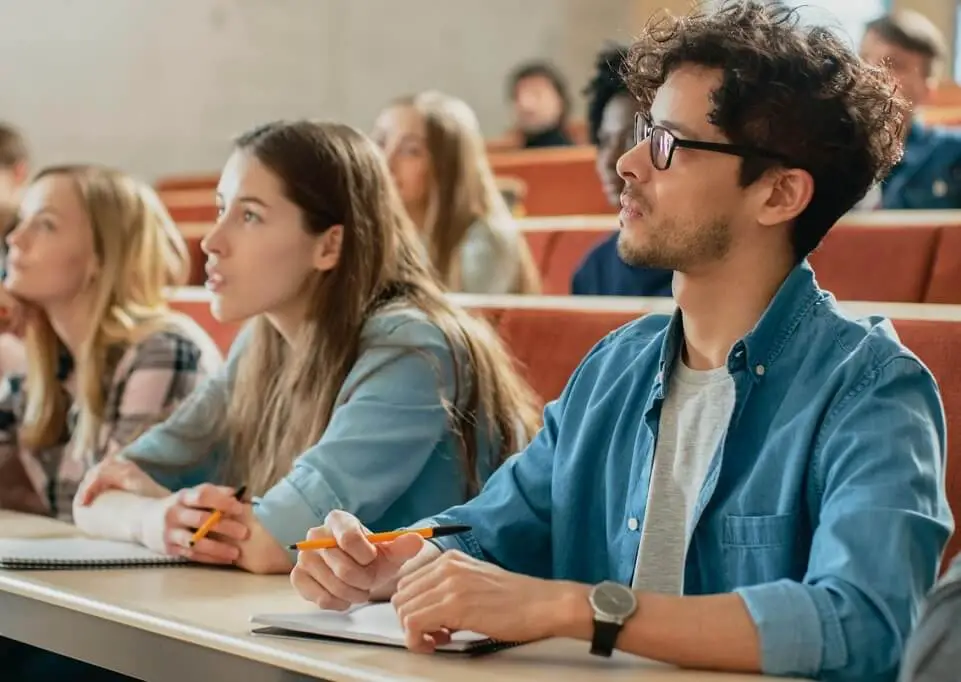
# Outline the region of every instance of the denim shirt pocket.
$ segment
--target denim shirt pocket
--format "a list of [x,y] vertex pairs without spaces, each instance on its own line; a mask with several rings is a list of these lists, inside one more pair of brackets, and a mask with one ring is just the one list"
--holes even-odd
[[722,546],[727,586],[729,590],[739,587],[774,581],[789,577],[795,577],[797,556],[799,513],[793,512],[788,514],[739,516],[730,514],[724,518]]

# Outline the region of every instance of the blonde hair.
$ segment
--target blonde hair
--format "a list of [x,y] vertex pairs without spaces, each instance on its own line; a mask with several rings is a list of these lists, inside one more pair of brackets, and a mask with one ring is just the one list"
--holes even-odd
[[479,220],[487,223],[495,237],[507,251],[516,249],[520,258],[520,266],[517,278],[510,288],[511,293],[533,294],[540,293],[540,277],[526,241],[519,235],[511,212],[498,187],[487,154],[479,123],[472,109],[463,100],[435,91],[428,91],[396,101],[395,106],[410,107],[423,117],[426,129],[426,143],[432,166],[434,185],[430,195],[425,229],[429,255],[441,281],[452,290],[460,289],[460,274],[457,259],[460,247],[472,225]]
[[[79,409],[77,426],[70,443],[74,454],[87,453],[97,447],[98,433],[103,418],[105,378],[111,375],[119,358],[117,352],[168,326],[172,318],[165,299],[164,287],[184,284],[189,266],[188,250],[180,232],[157,196],[150,187],[120,172],[90,165],[52,167],[41,171],[34,180],[56,175],[65,176],[71,180],[87,212],[93,233],[94,251],[99,264],[93,308],[91,332],[80,348],[74,362],[77,380],[76,401]],[[57,374],[62,346],[46,316],[40,312],[30,317],[26,331],[27,364],[25,414],[21,428],[21,439],[27,447],[42,448],[57,444],[64,434],[68,405]]]
[[[348,126],[301,121],[269,123],[238,138],[236,147],[254,156],[280,179],[286,195],[302,210],[304,231],[317,236],[336,224],[344,227],[339,265],[325,274],[316,273],[308,283],[309,313],[297,339],[289,345],[262,314],[253,321],[252,336],[241,356],[227,411],[227,436],[231,449],[227,482],[246,482],[253,494],[261,494],[289,472],[295,458],[320,439],[329,422],[345,379],[359,356],[362,327],[371,316],[389,306],[408,306],[419,310],[442,331],[454,356],[455,396],[448,408],[451,430],[459,437],[469,495],[479,489],[477,437],[481,424],[498,448],[498,463],[517,450],[534,434],[539,416],[536,397],[524,381],[516,376],[511,360],[490,326],[452,305],[443,294],[424,257],[414,228],[405,213],[379,149],[368,139]],[[402,353],[424,352],[405,348]]]

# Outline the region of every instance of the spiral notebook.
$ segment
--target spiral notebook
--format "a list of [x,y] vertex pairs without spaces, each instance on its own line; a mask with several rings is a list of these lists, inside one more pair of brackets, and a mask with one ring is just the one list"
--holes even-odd
[[48,538],[44,539],[0,539],[0,569],[43,570],[85,569],[90,568],[125,568],[180,565],[190,563],[185,558],[165,555],[131,543],[88,538]]
[[[361,604],[345,612],[317,610],[300,613],[264,614],[251,616],[250,623],[256,627],[251,630],[254,634],[284,637],[318,639],[369,644],[402,648],[406,645],[403,629],[392,605],[386,603]],[[480,655],[519,645],[515,643],[501,642],[473,632],[458,632],[453,634],[451,643],[436,648],[438,652]]]

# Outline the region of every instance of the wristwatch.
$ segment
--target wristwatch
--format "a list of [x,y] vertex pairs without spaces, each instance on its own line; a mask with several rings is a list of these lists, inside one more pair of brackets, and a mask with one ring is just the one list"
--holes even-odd
[[594,630],[591,648],[591,654],[599,656],[610,657],[614,649],[617,637],[626,620],[637,610],[637,600],[635,594],[630,588],[612,581],[605,581],[595,586],[592,590],[589,597],[594,614]]

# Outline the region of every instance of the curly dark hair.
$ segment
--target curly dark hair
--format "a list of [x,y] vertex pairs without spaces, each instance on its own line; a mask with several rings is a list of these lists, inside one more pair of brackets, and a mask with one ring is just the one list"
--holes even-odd
[[[754,0],[729,0],[713,13],[696,12],[685,17],[660,16],[653,19],[631,51],[625,69],[625,81],[644,109],[649,109],[657,91],[673,71],[686,63],[721,70],[722,83],[712,96],[713,109],[708,119],[733,143],[774,151],[791,160],[791,166],[808,171],[815,182],[812,200],[795,221],[791,242],[798,262],[816,248],[833,224],[863,197],[872,184],[884,178],[903,153],[902,131],[909,107],[896,92],[894,79],[884,71],[866,64],[826,27],[801,27],[798,12],[779,3]],[[739,182],[747,187],[778,162],[755,157],[743,159]]]
[[582,93],[588,98],[587,114],[590,139],[595,144],[599,143],[598,135],[601,125],[604,110],[608,103],[615,97],[622,94],[631,95],[628,87],[624,80],[624,74],[628,50],[626,46],[613,44],[606,47],[597,56],[595,62],[595,74]]

